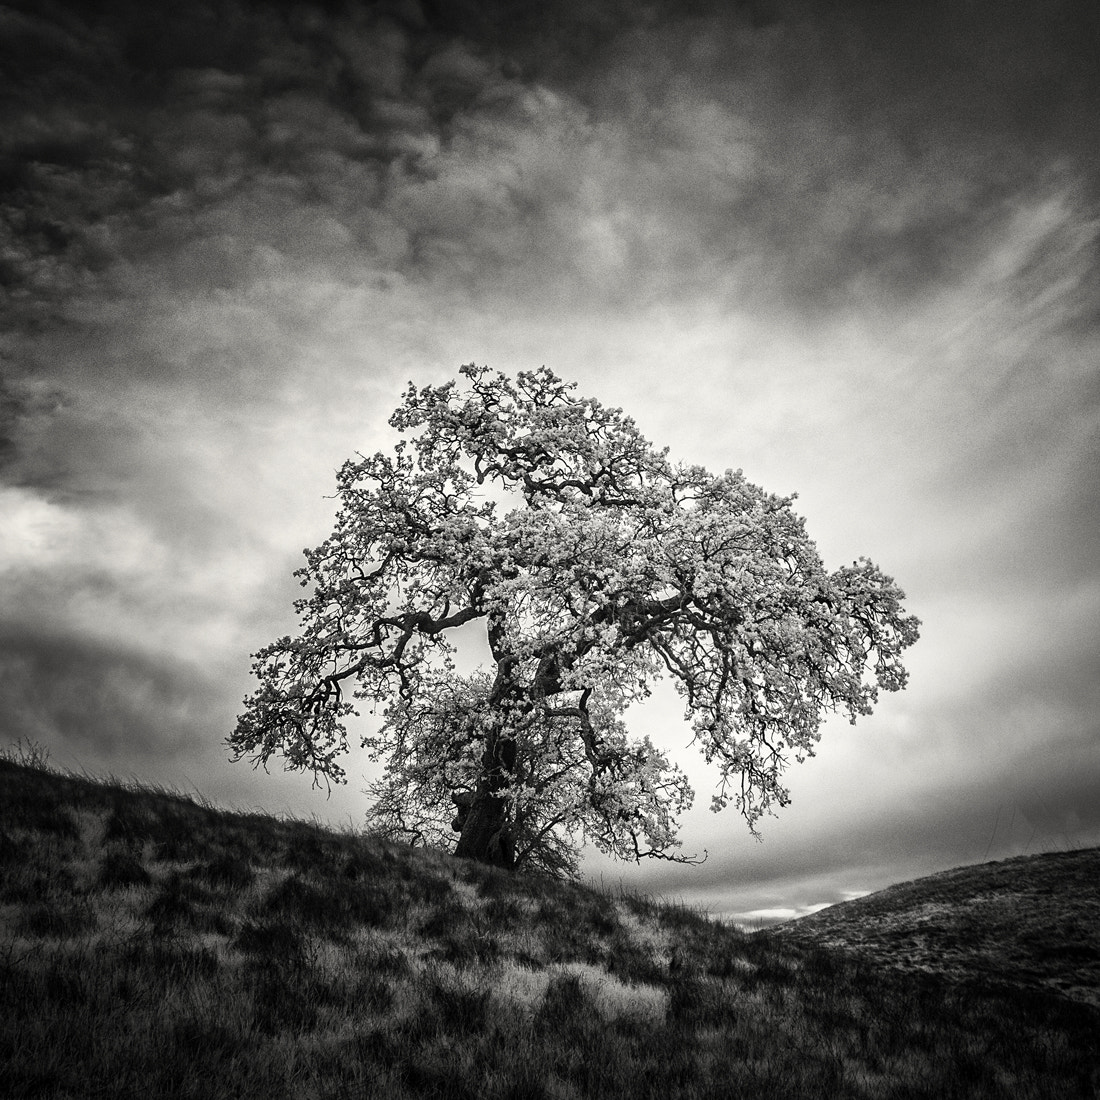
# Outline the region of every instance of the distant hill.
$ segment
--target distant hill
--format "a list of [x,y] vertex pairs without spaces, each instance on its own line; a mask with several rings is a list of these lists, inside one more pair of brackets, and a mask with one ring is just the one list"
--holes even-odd
[[869,895],[838,904],[772,929],[782,939],[847,950],[887,965],[954,978],[1053,991],[1070,999],[1100,1006],[1100,847],[1014,858],[955,869],[889,887]]
[[1100,1088],[1100,1011],[1057,995],[1015,990],[975,991],[932,974],[904,973],[848,951],[820,948],[812,935],[743,934],[688,908],[551,879],[513,875],[444,854],[267,815],[226,812],[172,792],[51,772],[0,752],[0,1098],[217,1099],[221,1097],[483,1100],[662,1100],[917,1097],[1096,1097]]

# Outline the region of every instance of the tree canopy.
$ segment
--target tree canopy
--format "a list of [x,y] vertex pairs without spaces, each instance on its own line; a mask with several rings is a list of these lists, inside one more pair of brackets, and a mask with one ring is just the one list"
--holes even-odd
[[[812,755],[824,716],[838,710],[854,720],[870,712],[880,692],[905,686],[902,652],[917,639],[919,621],[904,612],[902,590],[866,558],[828,573],[789,498],[768,494],[731,469],[716,475],[697,465],[676,464],[647,441],[624,412],[584,397],[546,368],[510,377],[471,365],[460,369],[465,382],[408,390],[389,422],[404,435],[392,451],[349,461],[339,470],[336,527],[296,574],[311,594],[296,602],[302,633],[281,638],[255,655],[256,689],[229,740],[235,756],[266,764],[273,756],[329,782],[346,779],[339,759],[349,750],[345,721],[361,700],[381,709],[383,720],[362,742],[386,768],[374,787],[376,824],[416,842],[440,844],[457,832],[456,852],[493,863],[572,873],[580,845],[589,842],[615,857],[680,859],[676,822],[694,796],[684,774],[648,737],[630,734],[622,715],[666,676],[682,696],[695,743],[716,770],[715,811],[732,802],[754,832],[762,815],[790,801],[782,780],[787,763]],[[491,660],[472,674],[457,671],[455,641],[462,627],[481,631]]]

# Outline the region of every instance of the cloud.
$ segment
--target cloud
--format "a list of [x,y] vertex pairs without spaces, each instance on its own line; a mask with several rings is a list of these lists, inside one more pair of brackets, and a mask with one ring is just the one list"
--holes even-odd
[[36,634],[23,630],[15,637],[6,632],[0,639],[0,708],[4,715],[6,735],[13,741],[21,738],[49,746],[77,757],[116,767],[171,762],[196,753],[217,709],[210,699],[220,691],[197,671],[179,664],[156,661],[144,653],[63,636]]
[[[257,607],[287,608],[294,587],[284,560],[284,576],[273,584],[267,563],[271,543],[244,530],[232,530],[224,515],[213,515],[210,527],[188,543],[172,536],[170,501],[158,531],[155,512],[135,501],[104,501],[100,495],[50,500],[29,489],[0,489],[0,505],[6,518],[0,537],[0,577],[6,594],[0,627],[13,637],[21,631],[79,638],[83,644],[105,647],[121,646],[160,662],[180,661],[224,673],[247,653]],[[185,518],[195,522],[197,513],[191,508]]]
[[[812,778],[821,793],[810,803],[796,787],[794,803],[764,825],[764,840],[759,844],[744,839],[738,820],[724,815],[696,828],[688,851],[707,847],[710,856],[702,866],[627,866],[589,855],[585,864],[587,874],[674,897],[745,922],[755,910],[788,908],[792,917],[888,885],[953,867],[1023,854],[1100,844],[1100,774],[1095,727],[1071,746],[1040,746],[1008,767],[965,770],[955,778],[936,760],[923,782],[897,783],[897,769],[867,767],[867,758],[846,774],[836,768]],[[918,759],[906,759],[904,768],[915,770],[923,763]]]
[[11,378],[0,372],[0,473],[17,481],[21,479],[21,471],[12,472],[12,467],[16,467],[27,441],[46,426],[61,404],[60,396],[45,385],[36,385],[27,380]]

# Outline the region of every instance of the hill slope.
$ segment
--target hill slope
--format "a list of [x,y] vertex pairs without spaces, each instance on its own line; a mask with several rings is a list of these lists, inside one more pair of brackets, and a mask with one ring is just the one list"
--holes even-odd
[[514,876],[448,856],[262,815],[224,813],[184,797],[20,766],[0,755],[0,1096],[57,1098],[216,1097],[549,1100],[735,1097],[1086,1097],[1100,1089],[1100,1012],[1050,996],[977,993],[924,976],[898,973],[793,940],[740,933],[689,910],[546,879]]
[[1047,990],[1100,1007],[1100,847],[1081,850],[1015,858],[956,869],[896,885],[852,901],[844,902],[773,929],[779,938],[848,950],[887,965],[962,979]]

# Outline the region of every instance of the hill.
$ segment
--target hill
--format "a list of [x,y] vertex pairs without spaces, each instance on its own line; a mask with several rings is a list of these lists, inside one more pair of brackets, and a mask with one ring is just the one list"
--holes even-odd
[[846,950],[887,965],[941,975],[950,979],[1052,991],[1067,998],[1100,1007],[1100,847],[1009,859],[959,868],[893,886],[776,927],[779,938]]
[[743,934],[691,910],[551,879],[516,876],[441,854],[264,815],[227,813],[180,795],[27,767],[0,755],[0,1098],[246,1097],[527,1100],[845,1097],[1086,1097],[1100,1089],[1100,1012],[1062,997],[1021,990],[974,990],[931,975],[906,973],[788,937]]

